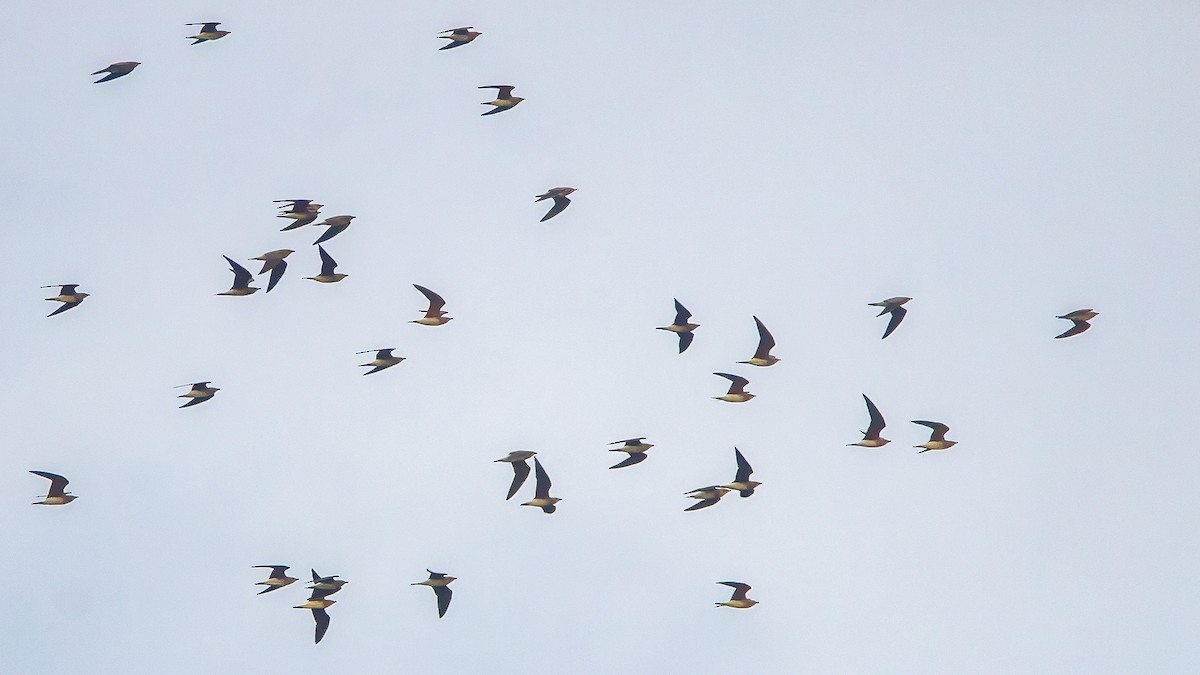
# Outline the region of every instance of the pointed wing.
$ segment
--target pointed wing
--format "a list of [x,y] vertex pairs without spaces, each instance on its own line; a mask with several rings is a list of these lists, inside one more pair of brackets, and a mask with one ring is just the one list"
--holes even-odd
[[30,470],[31,473],[50,480],[51,484],[46,497],[62,497],[66,486],[70,482],[63,476],[47,472],[35,470]]
[[272,570],[268,578],[285,578],[285,573],[291,566],[273,565],[257,565],[253,568],[265,568]]
[[1055,336],[1055,339],[1070,337],[1081,333],[1087,330],[1091,327],[1090,323],[1086,321],[1081,321],[1076,319],[1072,319],[1073,325],[1071,328],[1059,335]]
[[284,260],[279,260],[271,270],[271,273],[266,291],[268,293],[273,289],[282,277],[287,267],[287,262]]
[[333,238],[348,228],[350,225],[334,225],[329,227],[314,243],[314,245],[318,245]]
[[227,256],[223,256],[230,265],[230,270],[235,276],[232,288],[246,288],[253,279],[253,275],[244,267]]
[[753,358],[759,359],[768,357],[770,352],[775,346],[775,340],[769,331],[761,321],[756,316],[753,317],[757,327],[759,335],[759,343]]
[[674,302],[676,310],[676,315],[674,321],[674,325],[678,325],[682,326],[687,324],[692,315],[676,298]]
[[561,194],[554,194],[552,196],[554,203],[552,207],[543,217],[539,222],[544,222],[552,218],[560,213],[567,208],[571,201],[569,198]]
[[522,486],[528,477],[531,469],[526,461],[511,462],[514,472],[514,477],[507,495],[506,500],[511,499]]
[[536,457],[534,461],[535,466],[536,486],[535,497],[541,499],[549,498],[549,492],[552,485],[550,478]]
[[620,444],[629,445],[637,445],[647,437],[639,437],[633,438],[620,440],[616,441],[610,443],[610,445]]
[[79,305],[83,301],[76,301],[64,303],[54,311],[47,315],[47,317],[51,317],[66,311],[75,307]]
[[748,584],[737,582],[725,581],[727,582],[717,582],[720,584],[732,587],[734,591],[730,600],[747,600],[747,592],[752,588]]
[[434,586],[433,590],[436,596],[438,605],[438,612],[439,618],[444,617],[452,598],[452,590],[447,586]]
[[900,324],[904,318],[908,310],[900,306],[896,306],[890,310],[890,317],[889,322],[881,339],[888,337]]
[[439,316],[438,312],[444,307],[445,303],[444,299],[438,294],[429,289],[413,283],[413,286],[429,300],[430,305],[427,311],[427,316]]
[[694,333],[690,332],[682,332],[678,333],[679,341],[679,353],[683,353],[690,346],[694,339]]
[[913,420],[912,423],[928,427],[932,430],[931,441],[944,441],[946,433],[949,431],[949,427],[943,423],[931,421],[917,420]]
[[315,608],[311,610],[315,621],[315,637],[314,644],[319,643],[324,636],[329,626],[330,618],[325,609],[321,608]]
[[320,275],[323,276],[328,275],[332,275],[337,265],[336,261],[320,246],[318,244],[318,248],[322,263]]
[[608,468],[611,469],[616,469],[623,468],[637,464],[645,460],[649,456],[645,453],[631,453],[627,458],[615,465]]
[[867,406],[870,418],[870,422],[864,438],[877,438],[886,425],[884,418],[874,403],[864,394],[863,397]]
[[497,89],[497,99],[505,99],[510,98],[515,87],[514,85],[488,85],[484,86],[480,86],[479,89],[492,88]]
[[75,294],[78,284],[68,284],[61,286],[60,295],[71,295]]
[[752,467],[735,446],[735,454],[737,465],[737,470],[735,482],[742,483],[747,482],[753,471]]
[[729,380],[731,384],[728,394],[738,394],[745,393],[745,386],[749,383],[746,378],[736,375],[725,373],[713,373],[713,374]]
[[709,507],[719,502],[719,498],[713,498],[711,499],[705,499],[700,501],[685,509],[685,512],[697,510]]

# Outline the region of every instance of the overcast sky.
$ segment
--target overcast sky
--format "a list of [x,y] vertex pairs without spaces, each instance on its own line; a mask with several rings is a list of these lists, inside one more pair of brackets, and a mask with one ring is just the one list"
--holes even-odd
[[[1199,8],[1193,3],[643,3],[178,3],[11,3],[0,48],[0,187],[10,238],[2,253],[4,452],[0,453],[0,567],[9,579],[0,648],[5,672],[316,672],[661,673],[732,669],[769,673],[1192,672],[1198,657],[1199,458],[1188,434],[1199,393],[1194,300],[1200,252]],[[301,279],[319,272],[315,226],[282,233],[272,200],[308,197],[357,220],[326,247],[349,278],[331,286]],[[347,578],[319,646],[300,584],[255,597],[266,563]],[[233,281],[221,255],[244,260],[276,248],[295,248],[286,277],[270,295],[216,297]],[[551,517],[526,506],[534,483],[506,503],[510,467],[491,461],[517,449],[537,450],[563,502]],[[759,491],[689,514],[684,491],[733,479],[735,445],[755,467]],[[81,499],[65,507],[29,506],[47,486],[30,468],[65,474]],[[891,446],[847,449],[867,423],[864,392],[882,409]],[[617,471],[606,443],[637,435],[656,445],[645,463]],[[774,332],[782,362],[770,369],[739,366],[756,348],[755,314]],[[695,314],[696,341],[682,356],[667,332],[676,296]],[[425,306],[413,282],[442,293],[452,322],[437,329],[410,324]],[[888,340],[870,302],[911,295],[908,318]],[[76,283],[93,297],[58,317],[39,285]],[[960,444],[947,453],[915,453],[929,433],[911,419],[943,420]],[[578,187],[568,210],[545,224],[533,197],[554,186]],[[459,577],[445,619],[422,581],[427,567]],[[526,100],[510,112],[481,118],[490,84],[513,84]],[[712,400],[727,387],[714,371],[744,374],[757,398],[740,406]],[[205,380],[222,389],[213,401],[180,411],[175,385]],[[357,351],[384,346],[409,360],[366,378]],[[1084,307],[1100,311],[1088,333],[1062,341],[1060,315]],[[484,34],[470,46],[441,52],[437,32],[469,24]],[[190,22],[222,20],[227,39],[189,47]],[[713,609],[730,596],[723,580],[751,583],[752,610]],[[128,77],[97,85],[86,74],[126,59],[144,63]]]

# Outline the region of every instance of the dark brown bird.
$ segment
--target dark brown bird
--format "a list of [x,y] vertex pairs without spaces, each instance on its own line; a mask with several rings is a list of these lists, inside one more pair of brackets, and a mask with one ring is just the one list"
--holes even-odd
[[553,199],[554,204],[548,212],[543,216],[539,222],[544,222],[561,213],[572,201],[566,196],[576,191],[576,188],[568,187],[557,187],[550,189],[545,193],[536,197],[535,202],[541,201],[547,199]]
[[180,385],[175,388],[190,386],[191,390],[178,397],[191,399],[179,408],[194,406],[209,400],[214,397],[219,388],[209,387],[210,381],[205,381],[196,383],[189,385]]
[[361,351],[356,354],[376,352],[376,356],[371,362],[359,365],[363,366],[372,367],[372,369],[363,373],[363,375],[367,375],[375,373],[398,364],[403,361],[406,357],[398,357],[393,355],[394,348],[385,348],[385,349]]
[[738,491],[740,496],[744,498],[748,497],[754,494],[755,489],[762,484],[760,482],[748,480],[753,471],[751,466],[739,450],[735,446],[735,458],[737,465],[737,471],[733,482],[719,487],[726,488],[734,491]]
[[442,32],[439,36],[440,38],[452,40],[438,50],[438,51],[451,49],[465,45],[469,43],[482,34],[473,30],[474,27],[461,27],[463,28],[450,29]]
[[235,277],[231,288],[227,291],[219,293],[216,295],[237,296],[246,296],[255,293],[259,288],[248,285],[253,281],[253,275],[245,268],[227,256],[223,256],[227,261],[230,266],[230,271],[234,273]]
[[30,473],[47,479],[51,481],[49,489],[47,493],[44,497],[43,501],[34,502],[35,505],[66,505],[78,497],[65,491],[65,488],[69,483],[68,479],[60,475],[38,470],[30,470]]
[[1087,330],[1091,327],[1090,320],[1100,314],[1090,309],[1081,309],[1055,318],[1070,320],[1073,324],[1071,328],[1059,335],[1055,336],[1055,339],[1065,338],[1077,335]]
[[298,580],[298,578],[287,576],[286,571],[291,567],[280,565],[258,565],[253,568],[264,568],[272,570],[267,580],[260,582],[254,585],[263,585],[268,586],[257,594],[259,595],[268,593],[288,585]]
[[737,403],[750,401],[756,395],[745,391],[745,387],[749,383],[747,379],[743,377],[726,373],[712,373],[723,378],[730,380],[731,385],[726,395],[712,398],[724,401]]
[[322,204],[313,203],[313,200],[303,199],[299,200],[274,200],[274,203],[282,203],[287,205],[281,207],[281,212],[277,217],[294,221],[280,230],[285,231],[295,229],[311,223],[317,218]]
[[735,589],[729,602],[721,602],[715,603],[717,607],[726,606],[736,608],[749,608],[759,603],[747,597],[747,593],[752,587],[745,583],[730,581],[719,582],[719,584],[729,586]]
[[536,484],[535,495],[534,499],[521,505],[525,505],[539,507],[547,514],[552,514],[557,510],[556,503],[562,500],[559,498],[549,496],[549,491],[552,485],[549,477],[537,458],[534,458]]
[[106,68],[95,72],[91,74],[92,76],[107,72],[109,74],[93,83],[100,83],[105,82],[119,78],[129,74],[141,63],[139,62],[127,61],[129,62],[119,62],[112,64]]
[[190,23],[185,25],[194,26],[202,26],[197,35],[192,36],[188,36],[188,39],[194,39],[193,45],[199,44],[203,42],[211,41],[219,39],[228,35],[231,31],[218,30],[217,27],[221,22],[205,22],[201,23]]

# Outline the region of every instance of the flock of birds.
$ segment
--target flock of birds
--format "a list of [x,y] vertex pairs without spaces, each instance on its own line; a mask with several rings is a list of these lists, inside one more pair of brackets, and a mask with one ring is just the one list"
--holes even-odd
[[[321,283],[338,283],[349,275],[336,272],[337,263],[322,245],[348,230],[355,215],[334,215],[316,223],[323,205],[311,199],[286,199],[273,202],[282,205],[276,217],[291,221],[280,231],[290,231],[309,225],[328,228],[314,241],[321,263],[319,274],[304,278]],[[505,499],[510,500],[520,491],[532,470],[527,460],[532,459],[535,482],[534,497],[520,505],[540,508],[544,514],[554,514],[562,498],[550,496],[551,479],[534,451],[520,449],[494,461],[511,465],[514,474]],[[696,502],[683,510],[694,511],[717,505],[725,495],[735,491],[743,498],[751,497],[762,483],[750,480],[753,469],[740,450],[734,447],[736,471],[732,482],[705,486],[683,494]],[[310,597],[294,608],[311,610],[315,623],[315,642],[320,643],[330,625],[327,609],[337,601],[329,599],[348,583],[336,575],[322,576],[311,569]],[[691,322],[691,313],[675,298],[673,323],[656,328],[678,335],[678,353],[684,353],[693,342],[698,324]],[[646,460],[653,445],[644,436],[614,441],[610,450],[628,455],[609,469],[629,468]],[[292,249],[277,249],[249,259],[263,262],[259,275],[270,274],[266,289],[267,294],[283,279]],[[887,424],[876,405],[863,394],[870,420],[861,440],[846,445],[878,449],[891,441],[880,436]],[[443,326],[453,319],[444,310],[446,299],[428,288],[412,284],[429,302],[421,318],[410,322],[429,327]],[[760,340],[752,357],[738,363],[767,368],[781,361],[771,353],[777,343],[759,317],[754,318]],[[69,479],[54,473],[33,469],[34,474],[50,481],[49,490],[36,505],[61,506],[72,502],[78,497],[65,490]],[[439,618],[446,614],[453,594],[449,586],[457,578],[427,569],[429,578],[412,584],[431,587],[434,591]],[[877,316],[890,315],[881,340],[893,334],[905,318],[910,298],[897,296],[867,305],[882,308]],[[228,256],[224,256],[234,277],[231,288],[216,295],[245,297],[258,291],[251,271]],[[948,450],[958,442],[945,438],[951,427],[939,421],[912,420],[931,431],[929,441],[913,446],[923,452]],[[46,299],[62,304],[47,316],[55,316],[80,305],[90,294],[78,290],[81,284],[55,284],[41,288],[60,288],[58,295]],[[750,380],[737,374],[714,372],[731,383],[726,393],[712,398],[729,403],[747,403],[756,396],[746,390]],[[542,223],[562,213],[570,204],[574,187],[555,187],[536,197],[535,202],[550,200],[554,203],[541,219]],[[486,85],[478,88],[498,90],[495,99],[482,104],[493,106],[483,116],[509,111],[525,99],[513,95],[513,85]],[[371,361],[360,365],[371,369],[362,374],[373,375],[401,363],[406,358],[394,355],[395,346],[358,352],[376,354]],[[1089,329],[1096,312],[1088,307],[1056,317],[1073,322],[1072,326],[1054,339],[1073,337]],[[205,381],[182,385],[191,389],[178,397],[188,399],[180,408],[191,407],[212,400],[220,389]],[[258,595],[278,590],[300,580],[287,575],[288,565],[255,565],[271,571],[267,579],[255,585],[267,586]],[[461,48],[483,35],[470,26],[443,31],[439,36],[450,41],[439,50]],[[746,609],[758,604],[747,596],[750,585],[736,581],[716,582],[734,588],[730,601],[714,603],[718,606]],[[224,39],[231,31],[219,30],[219,21],[188,24],[201,27],[191,38],[193,45]],[[105,75],[95,83],[108,82],[131,74],[141,62],[117,62],[91,75]]]

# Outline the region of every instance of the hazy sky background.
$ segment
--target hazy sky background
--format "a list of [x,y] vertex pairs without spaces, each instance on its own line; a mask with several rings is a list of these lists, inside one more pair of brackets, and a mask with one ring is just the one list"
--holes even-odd
[[[1200,11],[1194,3],[503,3],[142,3],[11,3],[0,48],[0,193],[9,225],[0,302],[5,309],[0,567],[9,579],[0,642],[4,672],[632,672],[909,673],[1192,672],[1198,657],[1199,458],[1190,434],[1198,389],[1196,297],[1200,206]],[[333,286],[302,280],[317,273],[316,227],[280,233],[272,199],[311,198],[358,220],[326,247],[350,278]],[[320,646],[299,584],[256,598],[261,563],[346,577]],[[538,451],[563,502],[552,517],[504,498],[512,471],[492,460],[523,447]],[[215,297],[232,282],[221,255],[243,260],[277,248],[295,248],[286,277],[270,295]],[[733,479],[735,444],[755,467],[758,494],[688,514],[684,491]],[[47,486],[30,468],[66,474],[80,500],[61,509],[29,506]],[[605,443],[636,435],[656,444],[645,463],[615,472]],[[882,408],[891,446],[847,449],[867,423],[863,392]],[[409,324],[425,305],[413,282],[441,292],[455,321],[438,329]],[[912,295],[907,321],[887,341],[868,301]],[[755,314],[774,332],[782,362],[769,369],[738,366],[756,347]],[[77,283],[94,297],[52,320],[41,284]],[[672,319],[677,296],[702,326],[687,354],[660,327]],[[929,433],[910,419],[944,420],[960,444],[948,453],[915,454]],[[512,111],[480,119],[489,84],[514,84],[526,101]],[[449,614],[438,621],[425,567],[459,576]],[[392,346],[409,361],[365,379],[355,351]],[[578,187],[569,210],[546,224],[533,196],[558,185]],[[758,399],[738,406],[712,400],[727,385],[713,371],[744,373]],[[173,386],[204,379],[223,389],[213,401],[182,411]],[[757,608],[713,610],[730,578],[752,584]],[[1089,306],[1101,312],[1089,333],[1053,341],[1069,324],[1054,316]],[[469,46],[439,53],[436,32],[468,24],[485,34]],[[192,47],[184,23],[219,19],[232,36]],[[86,74],[125,59],[145,62],[131,76],[94,86]]]

